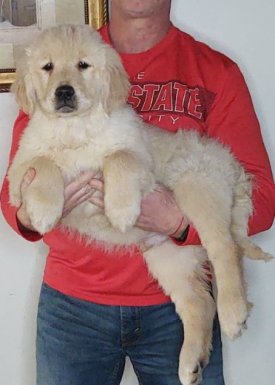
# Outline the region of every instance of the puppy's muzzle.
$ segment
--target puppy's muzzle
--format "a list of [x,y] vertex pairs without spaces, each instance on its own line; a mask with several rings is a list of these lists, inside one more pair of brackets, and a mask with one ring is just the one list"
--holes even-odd
[[73,87],[69,85],[63,85],[58,87],[55,91],[55,109],[60,112],[65,113],[69,113],[77,109],[77,101],[75,91]]

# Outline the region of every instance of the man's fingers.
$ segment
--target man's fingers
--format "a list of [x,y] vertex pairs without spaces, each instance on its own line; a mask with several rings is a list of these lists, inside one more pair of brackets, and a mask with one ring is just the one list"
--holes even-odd
[[99,191],[103,193],[104,191],[104,183],[102,179],[92,178],[89,182],[89,186],[94,189]]
[[150,224],[150,223],[147,218],[139,217],[136,222],[135,225],[137,227],[144,228],[144,229],[148,227]]
[[163,185],[160,183],[156,183],[154,187],[154,190],[153,191],[163,192],[164,191],[168,189]]
[[102,194],[102,196],[94,195],[89,199],[89,203],[90,202],[96,206],[102,209],[104,209],[104,199]]
[[[102,180],[99,178],[102,178],[102,173],[96,173],[93,171],[86,171],[81,173],[78,177],[69,183],[65,186],[64,195],[64,200],[63,215],[67,215],[73,208],[82,203],[89,200],[95,193],[99,193],[103,192],[104,185]],[[94,204],[100,207],[104,207],[103,198],[97,198]]]
[[[21,182],[20,189],[20,190],[22,197],[22,202],[25,191],[32,182],[36,176],[36,172],[34,168],[29,168],[25,174]],[[24,227],[29,229],[35,231],[35,230],[31,224],[24,205],[25,204],[21,204],[21,205],[17,211],[17,217],[19,221]]]
[[90,201],[90,198],[92,198],[96,191],[97,190],[91,190],[91,191],[87,193],[80,198],[77,203],[78,205],[86,201]]
[[35,169],[33,168],[29,168],[31,169],[28,169],[24,176],[22,181],[21,184],[21,192],[25,192],[24,191],[31,183],[35,177],[36,173]]
[[91,179],[95,177],[95,175],[96,175],[94,171],[87,171],[83,173],[82,173],[74,180],[67,185],[65,189],[65,199],[72,197],[77,191],[83,188],[88,184]]
[[96,191],[96,190],[91,188],[87,183],[86,185],[78,190],[70,196],[67,195],[67,192],[65,188],[65,199],[64,203],[63,214],[68,212],[73,208],[84,201],[87,196],[92,196]]
[[85,193],[79,194],[79,192],[73,196],[66,202],[63,208],[63,216],[65,216],[74,208],[84,202],[87,201],[95,194],[96,190],[90,189]]

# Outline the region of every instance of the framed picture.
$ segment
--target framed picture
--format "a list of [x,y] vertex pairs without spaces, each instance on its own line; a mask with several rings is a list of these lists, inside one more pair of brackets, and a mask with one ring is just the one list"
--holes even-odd
[[56,25],[65,23],[84,24],[88,24],[97,29],[101,27],[107,20],[108,16],[108,0],[0,0],[0,92],[7,92],[15,78],[15,67],[16,59],[20,54],[22,47],[32,39],[43,29]]

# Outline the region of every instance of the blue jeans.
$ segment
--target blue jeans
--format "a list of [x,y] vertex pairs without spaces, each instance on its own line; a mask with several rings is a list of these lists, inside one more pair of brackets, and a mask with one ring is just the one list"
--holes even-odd
[[[145,385],[181,385],[178,376],[178,358],[183,339],[182,323],[175,312],[174,305],[170,303],[162,305],[139,307],[112,306],[100,305],[77,299],[63,294],[43,284],[39,302],[37,332],[37,385],[119,385],[123,373],[126,355],[130,359],[140,384]],[[224,385],[222,362],[222,350],[219,326],[215,320],[213,340],[213,350],[209,365],[204,369],[202,385]]]

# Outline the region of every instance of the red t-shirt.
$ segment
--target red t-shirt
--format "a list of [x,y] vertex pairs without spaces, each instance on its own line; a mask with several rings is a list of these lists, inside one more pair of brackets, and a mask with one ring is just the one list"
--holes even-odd
[[[172,26],[164,39],[154,47],[146,52],[135,54],[122,54],[121,57],[132,84],[129,102],[145,120],[172,132],[182,129],[195,129],[202,133],[206,133],[229,145],[234,153],[246,169],[255,176],[253,201],[254,205],[254,215],[250,222],[250,234],[265,230],[272,225],[275,209],[275,191],[269,161],[263,143],[259,126],[245,82],[236,64],[222,54],[215,51]],[[44,280],[50,286],[66,294],[98,303],[117,305],[147,305],[163,303],[169,301],[157,283],[150,275],[141,255],[137,252],[135,257],[124,252],[117,252],[112,255],[106,254],[94,244],[87,246],[76,237],[72,237],[56,228],[42,238],[49,247],[49,253],[46,264]],[[34,233],[21,233],[16,222],[16,209],[8,205],[8,183],[5,179],[1,195],[2,211],[7,221],[13,229],[30,241],[37,241],[41,237]],[[21,111],[14,125],[10,162],[16,152],[20,137],[28,122],[28,117]],[[199,239],[194,229],[191,229],[185,244],[199,244]],[[106,26],[101,31],[102,38],[111,45]]]

